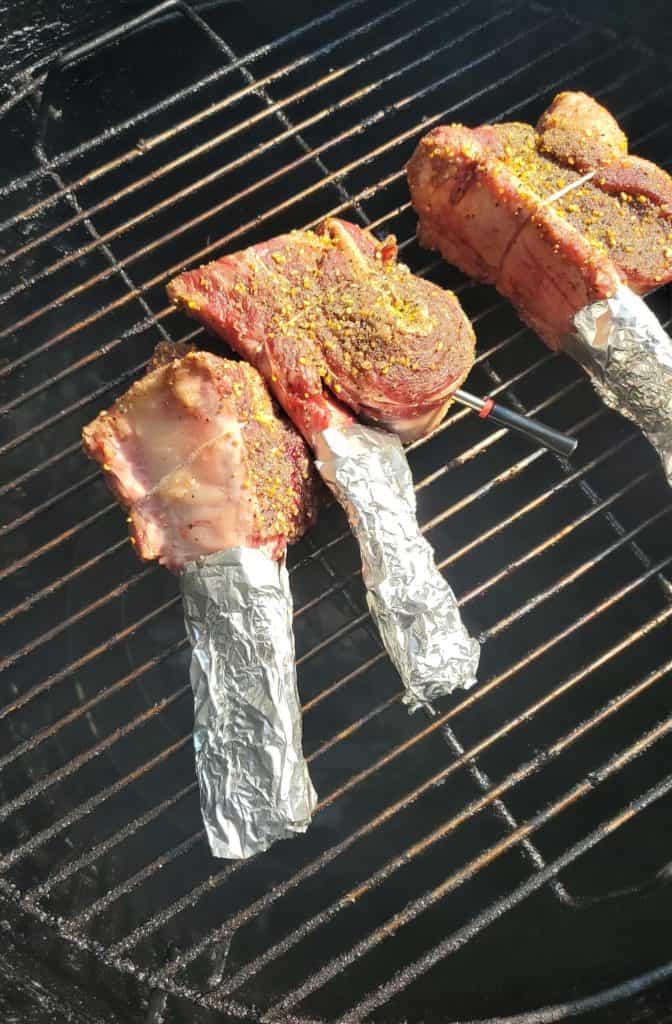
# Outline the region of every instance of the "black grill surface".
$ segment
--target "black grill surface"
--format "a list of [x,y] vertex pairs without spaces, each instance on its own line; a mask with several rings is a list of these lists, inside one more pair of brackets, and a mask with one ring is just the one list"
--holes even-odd
[[[255,1019],[430,1021],[489,1019],[549,1007],[541,1021],[611,1005],[669,974],[671,898],[655,876],[670,857],[672,793],[670,493],[651,448],[623,419],[604,410],[575,364],[550,354],[492,289],[475,285],[417,246],[402,168],[421,133],[440,121],[535,120],[558,90],[585,88],[614,111],[641,156],[672,164],[670,66],[627,40],[537,4],[350,1],[262,46],[238,8],[210,6],[203,22],[175,9],[111,46],[49,75],[42,98],[25,80],[26,98],[5,110],[0,213],[0,375],[2,696],[0,702],[0,920],[17,991],[34,988],[37,956],[49,1019],[148,1021]],[[366,614],[356,549],[336,506],[290,555],[305,746],[321,803],[309,833],[245,864],[220,863],[210,856],[201,825],[191,743],[192,708],[178,584],[165,570],[139,565],[126,539],[124,518],[78,445],[81,427],[135,379],[161,337],[217,346],[167,305],[164,284],[177,270],[326,215],[334,212],[396,237],[411,269],[457,291],[478,333],[478,360],[468,384],[577,435],[580,447],[567,462],[456,408],[433,437],[411,448],[420,520],[483,648],[479,688],[445,701],[434,718],[406,714],[398,682]],[[670,291],[660,290],[650,304],[668,322]]]

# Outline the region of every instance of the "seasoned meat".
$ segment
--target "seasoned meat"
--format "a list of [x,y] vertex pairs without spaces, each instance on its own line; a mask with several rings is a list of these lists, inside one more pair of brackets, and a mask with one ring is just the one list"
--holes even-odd
[[344,413],[333,396],[366,419],[397,431],[405,441],[421,435],[442,417],[454,391],[465,378],[473,362],[474,336],[470,325],[454,295],[412,275],[397,259],[393,237],[380,244],[368,233],[344,221],[329,219],[314,231],[294,231],[183,274],[168,284],[170,300],[225,340],[262,372],[291,418],[310,442],[327,426],[343,420]]
[[[534,128],[524,124],[508,124],[469,129],[459,125],[436,128],[421,140],[407,168],[413,203],[419,216],[420,243],[436,249],[470,275],[492,283],[519,308],[521,316],[554,348],[558,348],[575,312],[592,301],[611,296],[622,282],[640,294],[672,279],[672,179],[655,165],[627,154],[627,140],[610,114],[584,93],[561,93]],[[591,171],[594,177],[555,199],[550,198]]]
[[170,359],[171,351],[162,345],[157,351],[152,370],[82,431],[85,452],[103,467],[106,481],[120,502],[128,508],[131,539],[141,559],[156,559],[175,572],[197,557],[235,546],[264,547],[272,557],[282,557],[287,543],[297,539],[314,519],[316,510],[315,477],[305,444],[288,422],[278,414],[261,376],[246,364],[195,351]]

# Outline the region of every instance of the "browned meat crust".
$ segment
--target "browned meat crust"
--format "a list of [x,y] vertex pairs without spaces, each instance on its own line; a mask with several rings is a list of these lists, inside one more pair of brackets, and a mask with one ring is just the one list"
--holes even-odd
[[467,375],[473,361],[474,339],[472,329],[455,296],[410,274],[407,268],[397,262],[394,238],[378,243],[370,234],[346,222],[330,219],[313,231],[294,231],[179,276],[167,287],[171,300],[220,336],[264,374],[292,419],[309,440],[333,421],[334,407],[329,392],[367,419],[397,430],[407,438],[421,433],[442,414],[451,395]]
[[[575,311],[591,301],[613,293],[622,281],[640,294],[672,279],[672,179],[655,165],[627,154],[627,140],[610,114],[584,93],[561,93],[538,123],[536,131],[525,123],[487,126],[472,130],[459,126],[437,127],[422,140],[408,166],[408,178],[414,205],[419,215],[419,238],[426,246],[438,249],[467,273],[490,282],[517,305],[523,318],[553,347],[557,347]],[[592,170],[595,177],[549,204],[545,201]]]

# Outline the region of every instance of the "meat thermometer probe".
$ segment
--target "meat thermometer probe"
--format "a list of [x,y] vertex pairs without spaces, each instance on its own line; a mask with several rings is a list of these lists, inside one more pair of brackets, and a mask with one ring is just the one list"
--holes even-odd
[[481,398],[458,388],[452,396],[455,400],[477,412],[481,419],[490,419],[504,426],[518,431],[534,441],[564,457],[569,457],[575,450],[578,443],[577,439],[556,430],[531,417],[520,414],[494,401],[491,397]]

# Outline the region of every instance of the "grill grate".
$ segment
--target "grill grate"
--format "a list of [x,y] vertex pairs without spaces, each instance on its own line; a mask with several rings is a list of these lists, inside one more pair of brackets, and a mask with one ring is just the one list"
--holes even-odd
[[[67,940],[67,947],[135,980],[131,999],[149,1000],[149,1018],[182,1019],[179,997],[237,1016],[427,1020],[517,1012],[601,987],[621,995],[623,978],[657,967],[664,957],[665,897],[606,914],[599,893],[639,882],[670,856],[661,824],[670,810],[672,719],[664,717],[670,629],[669,491],[644,439],[601,406],[577,367],[548,353],[497,296],[418,249],[401,167],[420,134],[441,120],[534,119],[557,89],[583,87],[608,104],[632,136],[633,148],[669,166],[664,130],[672,117],[666,65],[622,40],[536,4],[352,2],[260,48],[218,8],[188,26],[164,21],[50,80],[48,98],[64,110],[34,149],[17,146],[16,177],[0,186],[1,448],[4,463],[0,625],[4,628],[0,771],[0,893]],[[139,566],[124,538],[123,518],[79,449],[79,428],[140,372],[160,336],[209,342],[166,304],[163,285],[180,268],[300,224],[313,224],[327,213],[341,213],[380,232],[394,231],[411,269],[457,291],[480,336],[472,384],[581,438],[569,463],[455,410],[433,437],[410,447],[422,526],[455,586],[468,624],[485,641],[478,689],[445,702],[436,718],[407,717],[395,677],[366,615],[356,549],[337,506],[329,506],[312,535],[293,551],[291,570],[306,749],[322,800],[311,832],[249,863],[223,865],[210,859],[200,821],[191,747],[191,700],[178,588],[168,573]],[[157,38],[171,70],[181,59],[181,89],[164,73],[149,89],[139,67]],[[20,102],[2,108],[11,137],[25,139],[37,115],[27,86]],[[664,319],[669,292],[651,298]],[[585,979],[586,949],[596,970]]]

